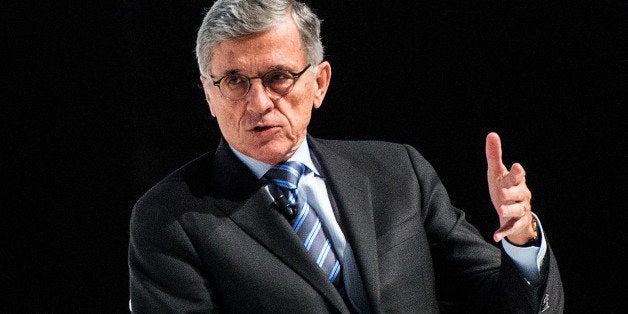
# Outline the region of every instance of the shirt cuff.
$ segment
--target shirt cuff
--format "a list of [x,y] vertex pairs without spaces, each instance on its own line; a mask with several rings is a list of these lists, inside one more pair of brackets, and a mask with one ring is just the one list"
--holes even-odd
[[540,269],[547,250],[547,245],[542,226],[537,216],[532,212],[533,217],[536,221],[538,230],[541,235],[540,242],[540,247],[535,246],[527,247],[519,247],[512,244],[507,241],[501,241],[504,250],[511,258],[531,285],[537,285],[541,283],[541,276]]

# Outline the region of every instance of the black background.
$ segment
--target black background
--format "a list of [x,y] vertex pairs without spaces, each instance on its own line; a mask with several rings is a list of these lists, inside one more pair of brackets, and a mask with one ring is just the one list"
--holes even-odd
[[[484,144],[486,133],[496,130],[502,137],[505,164],[523,163],[535,206],[556,254],[564,283],[567,311],[618,312],[625,307],[625,255],[626,135],[626,48],[626,5],[612,1],[512,1],[409,1],[389,2],[311,1],[323,21],[323,40],[333,72],[331,86],[322,108],[316,111],[309,132],[317,137],[343,139],[377,139],[411,144],[432,162],[448,190],[454,204],[464,209],[488,240],[498,224],[486,190]],[[3,307],[9,310],[86,311],[125,312],[128,300],[127,244],[129,215],[134,202],[142,193],[171,171],[216,145],[220,134],[204,103],[193,52],[196,32],[209,1],[91,1],[2,4],[3,37],[3,171],[5,199],[3,229],[6,290]]]

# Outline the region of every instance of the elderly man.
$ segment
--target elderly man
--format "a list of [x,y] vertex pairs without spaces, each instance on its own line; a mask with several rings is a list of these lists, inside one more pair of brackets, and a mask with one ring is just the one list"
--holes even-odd
[[188,311],[263,312],[399,312],[500,311],[513,312],[562,311],[563,293],[557,266],[537,218],[531,213],[530,194],[522,165],[514,164],[509,171],[502,163],[500,138],[494,133],[488,134],[486,148],[490,196],[501,223],[494,235],[502,249],[484,241],[475,228],[466,221],[463,212],[450,204],[447,194],[431,165],[411,146],[390,143],[319,140],[306,134],[312,111],[321,106],[330,82],[331,65],[323,59],[319,20],[307,5],[290,0],[256,1],[217,1],[206,15],[197,36],[197,56],[205,95],[211,114],[217,119],[223,138],[216,150],[196,159],[162,180],[138,201],[132,214],[129,259],[132,309],[137,312]]

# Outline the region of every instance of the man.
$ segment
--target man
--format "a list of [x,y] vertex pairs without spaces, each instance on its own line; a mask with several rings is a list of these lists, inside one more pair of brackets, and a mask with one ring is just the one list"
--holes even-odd
[[451,311],[562,312],[563,292],[557,266],[537,218],[531,213],[530,194],[525,182],[525,172],[519,163],[508,169],[502,164],[500,138],[494,133],[488,134],[486,148],[490,196],[501,224],[493,239],[502,243],[502,251],[483,240],[474,227],[465,221],[464,213],[451,205],[446,192],[430,164],[412,147],[390,143],[319,140],[306,134],[312,111],[321,106],[330,81],[331,65],[323,59],[323,50],[319,35],[320,21],[305,4],[290,0],[258,1],[227,1],[217,1],[206,15],[197,37],[197,55],[206,99],[212,115],[217,119],[223,138],[217,149],[187,164],[156,185],[139,200],[132,213],[129,255],[131,300],[133,312],[185,312],[210,311],[243,312],[447,312]]

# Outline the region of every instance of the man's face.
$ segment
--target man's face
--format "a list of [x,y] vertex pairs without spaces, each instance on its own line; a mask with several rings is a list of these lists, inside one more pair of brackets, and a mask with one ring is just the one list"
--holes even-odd
[[232,101],[222,96],[218,87],[211,83],[227,74],[240,74],[250,77],[257,77],[276,69],[288,70],[294,73],[299,72],[307,66],[307,60],[303,51],[297,27],[291,18],[287,18],[284,22],[266,31],[241,38],[226,40],[215,46],[210,66],[212,78],[201,77],[207,101],[212,115],[216,117],[222,134],[231,147],[244,154],[269,164],[276,164],[289,158],[304,140],[313,108],[320,107],[329,83],[331,71],[329,63],[324,62],[319,65],[311,65],[318,68],[316,76],[309,69],[298,79],[290,92],[280,97],[268,93],[259,79],[253,79],[251,87],[247,95],[242,100]]

